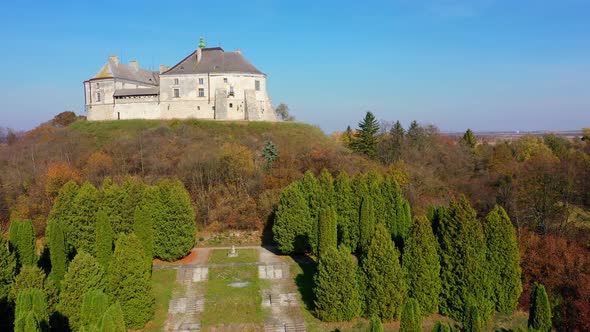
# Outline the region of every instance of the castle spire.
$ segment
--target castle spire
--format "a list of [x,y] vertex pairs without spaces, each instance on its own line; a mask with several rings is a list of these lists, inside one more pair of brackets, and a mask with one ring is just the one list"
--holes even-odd
[[200,37],[200,42],[199,40],[198,48],[200,48],[201,49],[206,47],[206,45],[205,41],[203,37]]

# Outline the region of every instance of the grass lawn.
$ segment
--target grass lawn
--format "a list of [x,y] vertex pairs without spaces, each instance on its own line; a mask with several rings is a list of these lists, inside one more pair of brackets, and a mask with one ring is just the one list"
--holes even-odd
[[[202,318],[202,323],[204,327],[210,327],[225,324],[262,324],[263,318],[261,304],[261,298],[259,292],[259,281],[257,276],[258,270],[257,266],[227,266],[225,267],[213,267],[209,269],[209,279],[206,284],[205,303],[205,309]],[[249,282],[247,286],[239,288],[229,286],[229,284],[236,281]]]
[[155,310],[153,318],[142,331],[148,332],[155,331],[162,331],[167,317],[169,302],[171,298],[173,289],[176,284],[176,277],[177,271],[172,269],[164,269],[160,270],[154,270],[152,273],[152,286],[155,298]]
[[209,258],[208,263],[213,264],[241,263],[247,263],[258,262],[258,251],[255,249],[236,249],[238,253],[238,257],[228,257],[227,254],[230,251],[226,249],[216,249],[211,251]]

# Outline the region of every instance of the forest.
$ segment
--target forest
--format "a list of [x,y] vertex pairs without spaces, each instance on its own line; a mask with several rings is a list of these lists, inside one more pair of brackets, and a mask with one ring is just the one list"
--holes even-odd
[[[560,331],[590,331],[590,263],[590,131],[572,140],[554,135],[526,135],[516,140],[483,143],[469,130],[459,139],[440,133],[436,126],[411,123],[406,129],[398,122],[377,121],[369,112],[356,127],[328,137],[316,127],[298,123],[222,123],[211,121],[118,121],[99,123],[88,122],[64,113],[28,132],[0,131],[0,218],[2,230],[0,292],[3,307],[12,310],[11,318],[2,320],[3,326],[28,331],[32,325],[42,330],[67,324],[75,330],[112,331],[141,326],[150,319],[149,306],[138,308],[124,300],[129,289],[113,287],[129,275],[131,290],[149,278],[152,257],[173,260],[183,256],[195,244],[195,230],[214,232],[233,230],[259,231],[262,243],[275,244],[285,253],[314,255],[319,260],[315,286],[316,316],[326,320],[344,320],[361,316],[386,320],[416,316],[415,311],[440,312],[475,328],[495,312],[534,308],[547,297],[554,328]],[[329,278],[337,278],[333,269],[358,274],[357,284],[343,286],[358,290],[340,317],[320,299],[332,296]],[[510,271],[510,280],[518,280],[510,293],[497,288],[499,281],[477,273],[468,278],[461,271],[468,269],[479,271],[492,263]],[[362,286],[387,295],[390,299],[374,303],[363,296]],[[172,220],[181,221],[173,242],[159,227]],[[383,274],[376,268],[386,264],[395,283],[378,283]],[[472,259],[458,264],[456,255],[466,247],[474,253]],[[413,269],[422,269],[433,278],[412,280]],[[483,277],[482,295],[464,291],[481,281]],[[506,254],[497,260],[492,248]],[[416,290],[441,294],[438,298]],[[428,258],[433,264],[417,264]],[[168,211],[171,201],[179,205]],[[428,286],[415,286],[428,280]],[[90,290],[79,295],[78,289]]]

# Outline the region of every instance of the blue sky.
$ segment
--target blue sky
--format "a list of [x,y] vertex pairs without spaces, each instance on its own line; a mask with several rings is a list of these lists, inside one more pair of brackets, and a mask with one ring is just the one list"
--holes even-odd
[[126,62],[137,58],[142,67],[157,69],[159,64],[174,65],[195,49],[202,35],[210,46],[221,46],[227,50],[240,49],[253,64],[268,75],[268,90],[275,105],[281,102],[288,104],[298,120],[317,125],[329,132],[356,125],[368,109],[382,120],[400,120],[406,126],[414,119],[422,123],[431,123],[446,131],[497,130],[577,129],[590,126],[590,0],[503,0],[278,1],[92,1],[2,1],[0,8],[0,62],[3,68],[0,80],[0,126],[28,129],[67,109],[84,115],[82,82],[96,74],[110,54],[117,54]]

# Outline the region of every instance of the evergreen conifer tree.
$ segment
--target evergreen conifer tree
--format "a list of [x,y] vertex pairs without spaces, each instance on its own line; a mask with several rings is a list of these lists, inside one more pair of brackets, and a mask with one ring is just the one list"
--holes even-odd
[[[195,243],[194,237],[196,232],[195,217],[195,212],[192,207],[189,193],[181,182],[177,180],[172,181],[166,180],[159,183],[162,213],[162,219],[154,219],[154,255],[159,258],[169,261],[184,257],[193,247]],[[125,305],[122,306],[125,311]]]
[[109,306],[109,307],[104,314],[99,326],[99,331],[104,332],[127,332],[122,309],[118,302]]
[[510,313],[515,310],[522,290],[520,260],[518,245],[514,228],[508,216],[502,207],[496,206],[488,215],[484,224],[484,232],[486,240],[487,250],[488,273],[491,280],[492,292],[492,298],[494,302],[496,311],[504,313]]
[[360,237],[359,242],[359,251],[363,253],[367,252],[369,246],[373,238],[375,230],[375,226],[376,222],[375,213],[371,198],[367,195],[361,202],[359,221],[359,233]]
[[[124,180],[120,186],[122,201],[122,207],[123,211],[122,216],[122,222],[120,226],[112,225],[116,235],[121,232],[127,234],[133,231],[134,217],[135,209],[140,202],[144,199],[147,187],[140,179],[128,176]],[[182,185],[176,189],[182,191],[186,191]],[[154,205],[157,206],[159,202],[155,202]]]
[[16,254],[17,261],[20,266],[32,265],[36,264],[38,259],[36,253],[35,236],[32,223],[30,220],[13,220],[10,225],[10,245]]
[[299,183],[302,192],[308,204],[310,217],[305,222],[307,232],[308,248],[311,249],[311,252],[317,254],[319,242],[318,233],[318,222],[322,199],[321,197],[322,189],[318,180],[311,171],[307,171]]
[[108,267],[110,260],[112,256],[114,236],[112,226],[106,211],[102,208],[97,211],[96,217],[96,240],[94,244],[95,246],[96,258],[99,263],[106,269]]
[[364,154],[371,158],[375,157],[377,153],[377,145],[378,141],[377,134],[379,130],[379,125],[375,117],[371,112],[367,112],[363,120],[359,124],[359,128],[356,136],[352,143],[352,149],[356,152]]
[[318,255],[319,257],[330,250],[337,248],[337,225],[336,216],[333,207],[327,207],[322,209],[320,214],[319,221],[319,242]]
[[434,326],[432,332],[454,332],[455,330],[449,323],[441,322],[442,321],[437,321]]
[[392,149],[391,153],[393,161],[398,161],[401,157],[404,145],[405,135],[405,130],[401,124],[398,119],[390,131],[390,136],[392,144],[391,145],[391,149]]
[[320,256],[318,267],[314,280],[315,312],[318,318],[324,321],[347,321],[359,316],[361,308],[361,302],[357,279],[357,265],[350,253],[350,249],[342,246],[338,250],[335,248],[330,248]]
[[60,302],[58,306],[59,311],[69,319],[69,324],[74,330],[79,329],[81,325],[80,316],[80,312],[84,296],[88,291],[95,290],[104,290],[106,285],[105,275],[103,267],[90,254],[83,252],[79,252],[70,263],[67,270],[62,283],[62,290],[60,293]]
[[108,292],[111,299],[120,303],[124,314],[126,327],[136,329],[142,328],[147,321],[151,318],[153,312],[154,298],[152,291],[150,266],[146,262],[145,254],[141,243],[135,234],[132,233],[128,235],[120,234],[116,242],[114,255],[109,268],[108,283]]
[[10,292],[10,289],[16,275],[17,268],[17,264],[16,259],[13,253],[8,250],[8,243],[3,236],[0,236],[0,302],[7,298]]
[[482,318],[477,304],[472,300],[469,297],[466,302],[465,308],[463,316],[463,332],[481,332],[484,326],[484,322]]
[[149,208],[142,206],[138,206],[135,211],[134,232],[140,241],[145,255],[147,264],[151,267],[152,265],[152,261],[154,256],[153,251],[153,220],[149,212]]
[[441,281],[442,287],[439,307],[442,314],[461,320],[469,297],[478,307],[481,318],[485,322],[491,313],[493,306],[490,294],[490,283],[489,274],[486,270],[487,265],[485,240],[481,223],[476,218],[476,213],[465,197],[461,196],[459,200],[452,200],[448,208],[440,208],[436,210],[432,227],[436,229],[439,243],[441,266]]
[[380,318],[376,316],[372,316],[369,322],[369,327],[368,332],[382,332],[384,331],[382,323]]
[[[110,225],[113,234],[117,234],[121,232],[128,233],[130,230],[127,224],[128,222],[125,218],[127,212],[124,205],[128,198],[128,193],[119,185],[113,182],[111,178],[107,177],[103,182],[98,193],[98,205],[99,211],[104,211]],[[98,227],[98,214],[97,216],[97,229]],[[97,259],[99,259],[97,254]]]
[[99,330],[99,326],[103,316],[106,311],[108,307],[108,297],[102,290],[94,289],[89,291],[84,295],[80,311],[80,326],[85,328],[86,331],[94,331]]
[[265,168],[267,171],[271,169],[274,163],[278,157],[278,152],[276,147],[274,143],[270,140],[266,140],[265,145],[262,151],[262,154],[265,160]]
[[538,283],[535,283],[531,295],[528,324],[529,331],[540,332],[547,332],[551,331],[552,325],[552,318],[550,302],[544,286]]
[[422,316],[419,303],[414,298],[410,298],[403,304],[402,309],[400,327],[400,332],[422,332]]
[[69,223],[65,225],[67,230],[66,235],[66,239],[69,243],[71,247],[75,248],[76,252],[83,251],[90,253],[94,253],[94,244],[96,237],[95,230],[97,203],[97,198],[98,192],[94,186],[88,182],[82,185],[72,203],[71,208],[71,217],[64,220]]
[[340,243],[354,251],[358,245],[359,231],[358,222],[359,212],[358,208],[355,204],[355,199],[350,180],[346,172],[341,172],[336,178],[334,183],[335,193],[335,204],[337,215],[338,233],[339,243]]
[[475,148],[477,144],[477,139],[472,130],[471,129],[467,129],[460,141],[463,144],[467,147],[471,149]]
[[15,330],[19,330],[25,332],[29,332],[25,329],[27,318],[31,313],[35,319],[35,321],[39,327],[43,327],[43,330],[49,331],[49,319],[47,303],[45,296],[42,290],[35,288],[26,288],[19,292],[16,300],[15,313]]
[[304,253],[309,247],[308,233],[309,223],[311,218],[308,200],[306,196],[302,191],[302,187],[299,182],[293,182],[282,191],[277,210],[273,227],[274,240],[277,244],[280,251],[285,254],[296,253]]
[[399,261],[399,254],[392,240],[386,227],[383,223],[378,223],[375,229],[374,235],[366,252],[361,261],[361,267],[364,289],[366,314],[368,317],[377,316],[385,320],[390,320],[399,317],[402,301],[405,291],[403,275]]
[[54,220],[61,221],[64,227],[71,224],[70,219],[72,216],[73,202],[79,190],[79,187],[77,183],[73,181],[70,181],[65,184],[61,188],[49,214],[48,219],[48,225]]
[[425,218],[415,218],[402,257],[402,266],[407,287],[408,296],[414,299],[418,302],[423,313],[427,315],[438,312],[439,295],[441,290],[440,269],[439,257],[437,251],[436,241],[430,224]]
[[14,331],[17,332],[41,332],[42,330],[40,324],[40,323],[37,319],[34,312],[30,311],[21,319],[19,319],[15,321]]
[[34,265],[28,265],[22,267],[19,273],[16,277],[12,285],[9,295],[9,299],[12,301],[16,301],[18,295],[22,290],[30,288],[35,288],[45,290],[45,279],[46,275],[38,266]]
[[51,266],[51,275],[53,279],[57,284],[59,286],[65,274],[67,266],[67,261],[66,242],[64,228],[61,221],[58,219],[50,219],[49,222],[47,231],[49,238],[49,242]]

